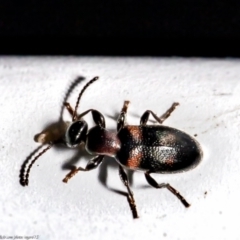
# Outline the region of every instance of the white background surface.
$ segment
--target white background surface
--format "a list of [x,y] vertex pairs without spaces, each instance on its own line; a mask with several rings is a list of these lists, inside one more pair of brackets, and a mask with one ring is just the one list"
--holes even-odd
[[[0,125],[1,129],[0,142],[1,153],[0,166],[1,172],[0,217],[0,236],[13,236],[30,237],[38,235],[40,239],[191,239],[240,239],[239,227],[240,209],[239,205],[240,197],[239,191],[240,181],[240,141],[239,137],[240,113],[240,62],[235,60],[160,58],[8,58],[1,57],[0,62],[0,89],[1,99],[0,106],[1,112]],[[174,101],[180,104],[165,124],[185,131],[192,135],[197,134],[197,139],[203,147],[204,155],[202,163],[193,171],[172,175],[153,175],[158,182],[169,182],[192,204],[187,210],[167,189],[159,190],[149,187],[142,172],[134,172],[132,186],[140,218],[134,221],[126,197],[110,190],[114,189],[127,192],[119,178],[117,165],[113,159],[107,158],[100,168],[88,173],[80,172],[66,184],[61,181],[68,172],[64,167],[69,162],[77,166],[85,166],[88,158],[75,150],[55,147],[43,155],[34,165],[31,172],[28,187],[22,187],[19,183],[19,172],[23,162],[40,144],[33,141],[34,135],[40,132],[48,125],[58,121],[63,100],[70,85],[80,75],[87,79],[76,87],[68,100],[74,106],[79,92],[84,84],[95,76],[100,76],[100,80],[93,84],[85,93],[80,104],[79,113],[93,107],[98,110],[106,117],[107,128],[116,129],[116,118],[125,100],[130,100],[128,124],[138,124],[140,117],[145,110],[150,109],[160,116]],[[64,120],[71,120],[69,114],[64,110]],[[92,121],[87,117],[88,122],[92,126]]]

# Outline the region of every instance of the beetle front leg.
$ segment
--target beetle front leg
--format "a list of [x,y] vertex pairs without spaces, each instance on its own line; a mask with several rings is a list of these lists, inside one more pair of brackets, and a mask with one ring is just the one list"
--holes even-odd
[[123,169],[122,166],[119,165],[119,172],[120,178],[123,183],[127,188],[128,192],[128,199],[133,215],[134,218],[138,218],[139,217],[137,211],[135,202],[134,198],[133,193],[130,188],[129,186],[129,182],[127,176],[127,175]]
[[90,109],[77,116],[77,119],[81,119],[84,116],[90,112],[92,113],[92,117],[94,122],[95,122],[95,124],[103,128],[105,128],[105,119],[103,115],[98,111],[94,109]]
[[145,176],[148,183],[152,186],[156,188],[166,188],[176,196],[182,203],[185,207],[189,207],[190,205],[180,193],[169,184],[167,182],[167,184],[165,183],[159,184],[150,176],[150,172],[149,171],[145,173]]
[[98,156],[90,160],[85,168],[79,167],[80,168],[76,168],[70,171],[63,180],[63,182],[67,183],[69,179],[73,177],[73,176],[77,174],[77,172],[82,171],[89,171],[94,169],[98,167],[102,162],[104,158],[104,157],[105,156],[102,155]]
[[70,104],[68,102],[64,102],[64,106],[65,106],[72,117],[73,117],[74,111]]
[[[90,112],[92,113],[93,120],[95,123],[95,124],[105,128],[105,120],[102,114],[98,111],[94,109],[90,109],[86,111],[78,116],[77,115],[77,119],[81,119],[82,117]],[[64,105],[67,109],[71,116],[73,117],[74,113],[74,111],[70,104],[67,102],[65,102]]]
[[150,110],[145,111],[140,120],[140,125],[146,125],[149,118],[149,115],[152,114],[152,115],[157,122],[161,124],[166,120],[179,104],[179,103],[175,102],[177,103],[173,103],[171,107],[161,116],[159,117],[154,113]]
[[130,102],[131,101],[124,101],[124,104],[119,116],[117,122],[117,131],[119,131],[126,123],[126,117],[128,106]]

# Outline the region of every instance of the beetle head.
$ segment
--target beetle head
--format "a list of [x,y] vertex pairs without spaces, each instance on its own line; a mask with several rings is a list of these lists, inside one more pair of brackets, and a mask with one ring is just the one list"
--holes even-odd
[[81,143],[86,141],[86,139],[88,127],[87,123],[83,120],[79,120],[72,122],[68,128],[65,135],[65,138],[67,146],[72,148],[76,147]]

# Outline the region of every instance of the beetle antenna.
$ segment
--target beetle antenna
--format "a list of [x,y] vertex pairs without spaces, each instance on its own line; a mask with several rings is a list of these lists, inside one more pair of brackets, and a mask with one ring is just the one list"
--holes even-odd
[[80,100],[84,92],[89,86],[90,85],[94,82],[99,79],[99,77],[95,77],[87,83],[83,88],[80,93],[77,100],[73,115],[72,120],[73,121],[76,119],[77,109],[79,105]]
[[40,152],[32,161],[28,167],[28,170],[27,168],[24,184],[24,186],[28,185],[29,179],[29,174],[31,169],[33,165],[40,156],[42,155],[53,146],[53,143],[50,143],[47,147]]
[[20,180],[20,184],[23,186],[25,186],[25,174],[27,166],[27,165],[34,155],[36,155],[36,153],[40,151],[43,147],[43,145],[40,146],[31,153],[26,159],[22,165],[20,171],[20,176],[19,174]]

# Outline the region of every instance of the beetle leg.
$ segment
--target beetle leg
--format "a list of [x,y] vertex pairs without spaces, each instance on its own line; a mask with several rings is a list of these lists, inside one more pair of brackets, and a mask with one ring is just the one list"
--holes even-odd
[[149,171],[145,173],[145,176],[148,183],[152,186],[156,188],[166,188],[176,196],[182,203],[185,207],[189,207],[190,205],[180,193],[169,184],[167,182],[167,184],[165,183],[159,184],[150,176],[150,172]]
[[73,109],[69,103],[68,102],[64,102],[64,106],[65,106],[72,117],[73,117],[74,110]]
[[154,113],[150,110],[145,111],[142,116],[140,120],[140,125],[146,125],[147,122],[149,118],[149,115],[152,114],[152,115],[157,122],[161,124],[166,120],[179,104],[180,103],[173,103],[171,107],[161,116],[159,117]]
[[135,202],[134,198],[133,193],[130,188],[129,186],[129,182],[127,176],[127,175],[124,171],[122,167],[122,166],[119,165],[119,172],[120,178],[123,183],[127,188],[128,192],[128,199],[133,215],[134,218],[138,218],[138,215]]
[[81,119],[84,116],[90,112],[92,113],[92,117],[94,122],[95,122],[95,124],[103,128],[105,128],[105,119],[103,115],[98,111],[94,109],[90,109],[77,116],[77,119]]
[[121,111],[119,116],[117,120],[117,131],[119,131],[126,123],[126,117],[128,106],[130,102],[131,101],[124,101],[124,104]]
[[[90,112],[92,113],[92,116],[95,123],[96,124],[102,127],[105,127],[105,120],[102,114],[96,110],[92,109],[90,109],[86,111],[78,116],[77,119],[80,119],[85,115]],[[71,116],[73,117],[74,111],[70,104],[67,102],[65,102],[64,105],[67,109]]]
[[69,172],[63,180],[63,182],[67,183],[69,179],[73,177],[73,176],[77,174],[77,172],[82,171],[88,171],[92,170],[96,168],[102,163],[104,156],[102,155],[95,157],[89,161],[86,167],[85,168],[79,167],[74,169]]

